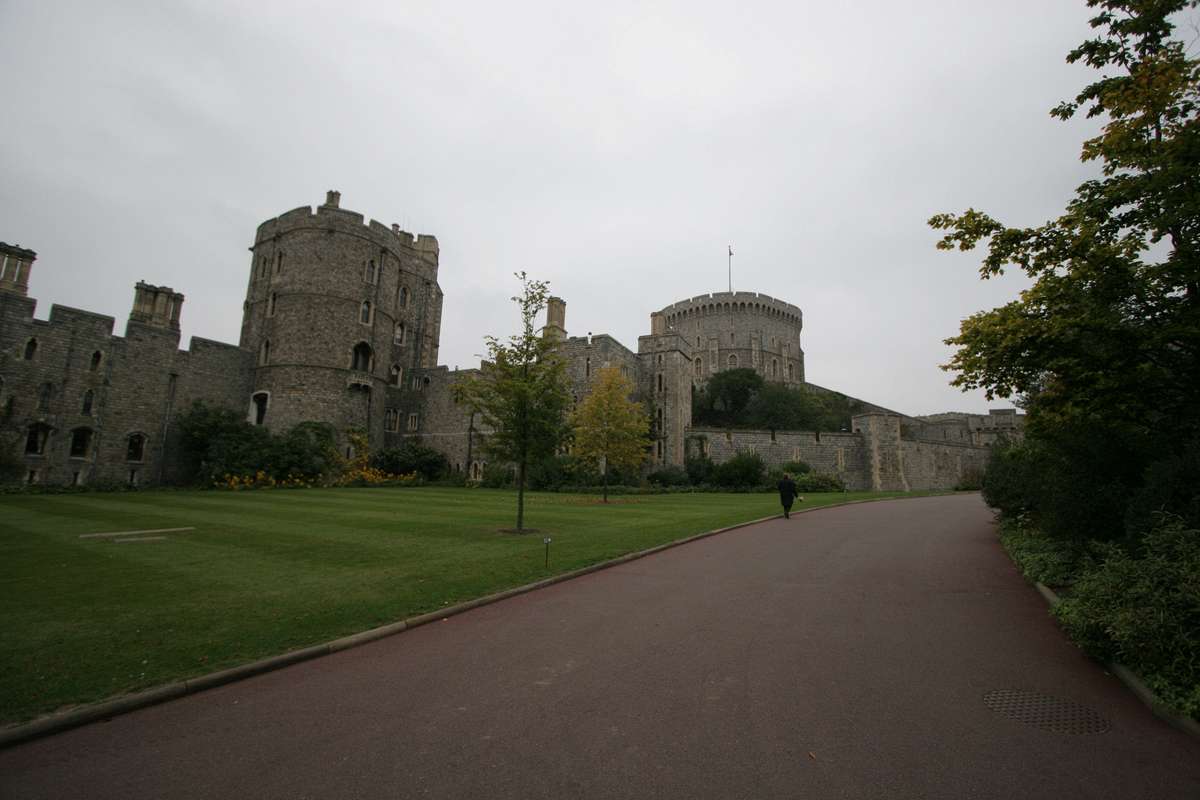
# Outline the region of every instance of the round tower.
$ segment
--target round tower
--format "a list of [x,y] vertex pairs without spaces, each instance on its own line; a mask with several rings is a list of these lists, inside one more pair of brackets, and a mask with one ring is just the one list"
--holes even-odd
[[652,325],[680,334],[693,349],[693,381],[700,384],[718,371],[733,368],[752,368],[766,380],[794,385],[805,382],[804,355],[801,345],[803,314],[797,306],[765,295],[751,292],[724,292],[696,297],[675,303],[651,315]]
[[340,192],[329,191],[325,203],[314,210],[305,205],[260,224],[254,241],[239,346],[255,354],[253,389],[248,400],[248,419],[279,432],[305,420],[331,423],[343,442],[347,429],[365,430],[374,449],[384,443],[385,411],[411,371],[436,365],[440,328],[442,295],[437,279],[439,249],[436,237],[405,232],[340,208]]

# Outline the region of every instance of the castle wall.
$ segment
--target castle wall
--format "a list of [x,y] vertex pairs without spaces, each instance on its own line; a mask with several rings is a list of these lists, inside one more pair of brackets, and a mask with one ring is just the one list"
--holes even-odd
[[791,461],[802,461],[810,465],[815,471],[840,477],[850,491],[871,490],[870,468],[867,449],[861,436],[849,433],[832,433],[777,431],[772,435],[770,431],[736,430],[709,428],[693,428],[688,433],[689,455],[705,453],[716,463],[723,463],[739,453],[746,452],[758,454],[769,467],[780,467]]

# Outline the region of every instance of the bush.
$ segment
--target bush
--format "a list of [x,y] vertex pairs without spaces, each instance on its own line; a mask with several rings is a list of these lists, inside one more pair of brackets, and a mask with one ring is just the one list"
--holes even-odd
[[372,457],[371,466],[392,474],[405,475],[415,472],[427,481],[436,481],[447,475],[450,471],[449,461],[442,453],[415,440],[408,440],[401,447],[381,450]]
[[1115,544],[1104,545],[1104,561],[1081,575],[1069,595],[1054,612],[1073,639],[1090,655],[1105,660],[1117,660],[1138,674],[1161,699],[1183,714],[1200,717],[1200,531],[1187,527],[1179,517],[1160,515],[1154,528],[1145,535],[1137,555]]
[[790,473],[794,478],[812,471],[812,467],[804,461],[789,461],[780,468],[781,472]]
[[685,470],[692,485],[697,485],[706,484],[711,482],[714,469],[714,464],[707,456],[700,457],[690,457],[685,460]]
[[749,487],[762,485],[765,475],[765,465],[760,455],[749,453],[739,453],[732,458],[714,468],[712,479],[718,485],[726,487]]
[[982,489],[983,483],[983,471],[976,469],[966,469],[953,488],[957,491],[976,491]]
[[822,473],[810,472],[809,473],[795,476],[794,480],[798,491],[811,493],[822,492],[842,492],[846,490],[844,482],[838,477]]
[[486,488],[512,488],[515,484],[515,472],[511,465],[505,464],[489,464],[485,465],[480,485]]
[[1023,575],[1031,581],[1040,582],[1051,587],[1061,587],[1070,586],[1085,568],[1093,549],[1084,541],[1048,536],[1030,525],[1028,518],[1020,519],[1005,519],[1001,526],[1001,543]]
[[689,473],[684,468],[677,466],[666,466],[649,474],[647,478],[650,483],[657,486],[684,486],[690,483]]
[[982,484],[982,495],[985,502],[1005,515],[1015,518],[1032,511],[1036,504],[1038,476],[1041,465],[1040,453],[1031,445],[1019,444],[1015,445],[997,445],[992,449]]

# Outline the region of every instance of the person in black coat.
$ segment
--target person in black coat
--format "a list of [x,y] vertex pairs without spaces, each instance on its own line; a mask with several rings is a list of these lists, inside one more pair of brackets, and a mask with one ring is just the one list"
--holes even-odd
[[[790,511],[797,495],[797,487],[790,473],[784,473],[783,479],[779,482],[778,487],[780,495],[780,500],[784,510],[784,518],[790,518]],[[802,496],[799,500],[803,501]]]

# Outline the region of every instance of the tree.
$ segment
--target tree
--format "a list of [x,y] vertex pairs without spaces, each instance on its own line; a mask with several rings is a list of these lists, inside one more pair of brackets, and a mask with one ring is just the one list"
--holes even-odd
[[636,468],[646,459],[646,451],[650,444],[649,432],[650,418],[644,407],[630,398],[633,391],[633,383],[614,367],[606,367],[599,370],[594,388],[579,404],[571,415],[571,423],[574,433],[574,451],[580,458],[600,463],[603,479],[603,500],[607,502],[608,475],[611,468]]
[[565,375],[565,365],[558,353],[554,339],[539,335],[533,322],[548,300],[548,282],[530,280],[522,271],[516,275],[522,285],[522,294],[511,299],[519,305],[522,331],[505,342],[491,335],[485,338],[488,358],[479,374],[464,379],[455,386],[455,399],[478,412],[484,424],[493,429],[486,446],[492,457],[515,464],[518,495],[516,532],[524,531],[524,498],[528,467],[531,462],[554,454],[566,432],[565,414],[570,398]]
[[1198,6],[1197,0],[1089,0],[1097,35],[1070,52],[1067,58],[1107,72],[1050,114],[1065,121],[1079,113],[1106,118],[1100,134],[1084,142],[1081,158],[1100,165],[1101,175],[1080,185],[1062,216],[1034,228],[1011,228],[976,210],[932,216],[928,224],[945,232],[937,248],[969,250],[987,241],[987,254],[979,271],[984,279],[1001,274],[1007,264],[1022,268],[1035,282],[1015,302],[965,319],[958,335],[945,341],[959,348],[945,368],[957,372],[953,384],[964,389],[983,388],[989,398],[1020,395],[1029,415],[1028,432],[1044,449],[1038,460],[1013,462],[1014,468],[1035,470],[1021,481],[1037,488],[1038,514],[1079,522],[1070,505],[1107,508],[1119,529],[1121,508],[1137,508],[1152,479],[1196,487],[1195,462],[1179,456],[1200,444],[1200,408],[1195,401],[1200,385],[1200,240],[1200,65],[1171,34],[1178,13]]
[[696,423],[730,426],[741,420],[755,393],[763,387],[764,379],[751,368],[739,368],[720,371],[712,376],[703,389],[697,392],[693,408]]
[[1151,3],[1128,0],[1089,0],[1088,5],[1102,9],[1090,24],[1103,32],[1071,51],[1066,60],[1117,71],[1087,86],[1073,101],[1062,103],[1050,112],[1065,121],[1086,107],[1087,117],[1107,116],[1101,134],[1083,143],[1082,160],[1100,162],[1103,176],[1082,184],[1063,215],[1036,228],[1009,228],[975,209],[931,217],[930,226],[947,231],[938,248],[969,250],[988,239],[988,253],[979,271],[984,279],[1001,273],[1007,264],[1018,266],[1036,281],[1016,302],[970,317],[947,343],[959,347],[947,367],[959,373],[952,383],[964,389],[984,388],[988,398],[1027,395],[1039,417],[1048,424],[1086,424],[1115,419],[1144,427],[1190,420],[1193,434],[1200,341],[1200,121],[1200,67],[1171,36],[1173,14],[1197,6],[1196,0],[1167,0]]

